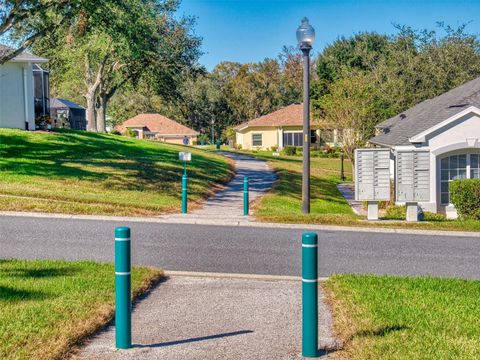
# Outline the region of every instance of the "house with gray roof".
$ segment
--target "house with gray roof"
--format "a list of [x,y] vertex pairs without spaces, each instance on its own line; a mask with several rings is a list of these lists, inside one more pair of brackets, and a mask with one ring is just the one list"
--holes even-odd
[[429,202],[419,203],[423,210],[445,214],[450,218],[456,217],[456,212],[450,201],[449,182],[455,179],[480,178],[480,77],[479,77],[432,99],[427,100],[377,125],[377,135],[368,142],[379,147],[386,147],[391,149],[392,168],[391,172],[393,177],[398,166],[398,152],[429,151]]
[[[35,130],[35,117],[49,115],[49,97],[48,72],[44,70],[37,65],[47,62],[47,59],[42,58],[26,52],[23,52],[0,66],[0,127],[7,128],[14,128],[30,130]],[[11,53],[15,51],[11,48],[0,44],[0,55]]]

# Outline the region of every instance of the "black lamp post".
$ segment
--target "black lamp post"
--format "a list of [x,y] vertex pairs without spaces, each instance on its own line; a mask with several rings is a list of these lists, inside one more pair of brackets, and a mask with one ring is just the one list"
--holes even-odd
[[212,128],[211,133],[211,143],[214,144],[214,127],[215,121],[213,118],[211,121]]
[[310,126],[310,99],[309,95],[310,71],[310,53],[315,37],[315,30],[309,23],[308,19],[305,17],[296,32],[296,35],[299,46],[303,54],[304,74],[303,114],[303,164],[302,187],[302,212],[306,214],[310,213],[310,145],[311,141]]

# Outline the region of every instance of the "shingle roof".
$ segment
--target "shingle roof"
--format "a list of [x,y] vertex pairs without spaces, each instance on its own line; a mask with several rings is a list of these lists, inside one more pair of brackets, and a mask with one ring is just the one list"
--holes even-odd
[[[30,53],[24,51],[15,57],[11,60],[9,61],[20,62],[30,62],[41,63],[46,62],[49,60],[44,58],[36,56]],[[14,51],[14,49],[5,45],[0,44],[0,57],[2,57]]]
[[118,127],[118,131],[124,132],[126,128],[130,128],[143,127],[147,131],[158,133],[162,135],[198,135],[198,132],[185,126],[180,124],[177,122],[159,114],[140,114],[126,121]]
[[66,107],[74,109],[85,109],[85,108],[75,103],[65,99],[57,98],[50,98],[50,107],[53,108],[64,108]]
[[407,110],[379,124],[377,128],[381,129],[386,132],[371,138],[370,142],[376,144],[390,146],[411,144],[408,139],[426,130],[427,130],[471,106],[475,106],[480,108],[480,77],[479,77],[434,98],[426,100]]
[[257,118],[243,123],[235,127],[236,130],[242,129],[247,127],[251,127],[272,126],[276,127],[281,126],[303,126],[303,104],[292,104],[278,110],[263,116]]

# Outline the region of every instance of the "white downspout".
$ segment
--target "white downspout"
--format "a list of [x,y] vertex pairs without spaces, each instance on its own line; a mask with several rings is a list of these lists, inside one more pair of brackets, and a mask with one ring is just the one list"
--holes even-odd
[[27,63],[26,68],[24,65],[23,70],[23,77],[24,97],[24,108],[25,122],[26,130],[30,130],[29,118],[28,113],[29,115],[29,111],[28,102],[29,104],[28,98],[27,79],[27,68],[30,68],[30,63]]

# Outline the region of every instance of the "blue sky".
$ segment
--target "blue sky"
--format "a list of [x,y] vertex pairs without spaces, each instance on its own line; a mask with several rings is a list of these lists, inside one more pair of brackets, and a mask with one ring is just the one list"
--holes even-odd
[[395,32],[392,23],[409,25],[415,28],[425,28],[434,29],[437,20],[453,26],[472,21],[467,28],[468,32],[480,34],[480,0],[463,0],[412,1],[400,0],[394,1],[366,0],[362,1],[340,0],[182,0],[178,14],[183,15],[192,15],[197,17],[196,34],[203,37],[203,55],[199,62],[210,70],[220,61],[257,62],[269,57],[276,57],[284,45],[296,45],[295,32],[302,17],[307,16],[315,29],[317,39],[313,49],[318,51],[342,35],[346,36],[363,31],[375,31],[389,34]]

